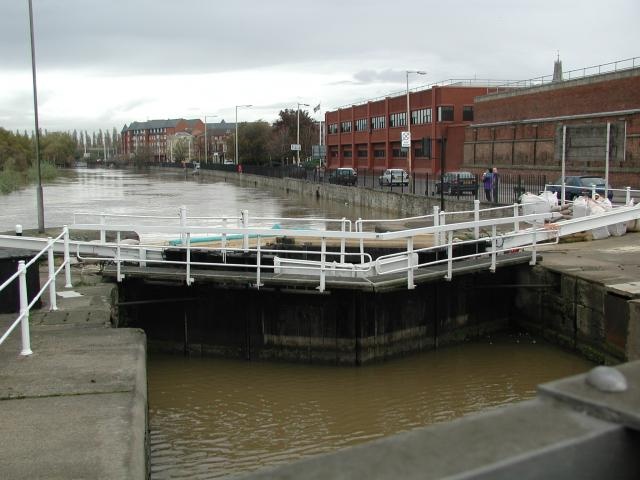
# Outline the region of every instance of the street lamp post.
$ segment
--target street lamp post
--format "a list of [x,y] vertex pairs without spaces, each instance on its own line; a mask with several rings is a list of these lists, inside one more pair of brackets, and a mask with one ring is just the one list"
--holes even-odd
[[407,153],[407,157],[409,178],[409,191],[413,193],[413,183],[412,160],[412,149],[411,126],[410,97],[409,86],[409,74],[411,73],[419,75],[426,75],[426,72],[422,71],[412,70],[406,70],[406,95],[407,117],[406,121],[407,123],[407,130],[409,134],[409,148]]
[[241,164],[240,163],[239,161],[238,144],[238,108],[249,108],[253,105],[247,104],[245,105],[236,105],[235,108],[235,160],[237,165]]
[[32,72],[33,88],[34,111],[35,123],[35,146],[37,173],[37,191],[36,189],[37,201],[38,233],[42,233],[45,231],[44,218],[43,191],[41,177],[40,152],[40,137],[38,117],[37,83],[36,78],[35,48],[34,43],[33,15],[32,2],[33,1],[29,0],[28,4],[29,8],[30,33],[31,47]]
[[205,119],[204,126],[204,138],[205,146],[204,150],[205,155],[204,162],[205,164],[208,163],[208,153],[207,132],[207,118],[213,118],[219,116],[217,115],[205,115],[204,118]]
[[[297,106],[297,142],[298,148],[301,148],[300,147],[300,106],[311,106],[308,104],[302,103],[298,103]],[[297,161],[298,167],[300,164],[300,149],[299,149],[297,151]]]

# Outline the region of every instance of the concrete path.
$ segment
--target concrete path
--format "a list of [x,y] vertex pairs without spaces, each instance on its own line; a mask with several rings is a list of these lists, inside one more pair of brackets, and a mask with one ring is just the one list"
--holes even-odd
[[[52,479],[86,478],[97,479],[147,479],[147,419],[146,340],[143,331],[131,329],[114,329],[110,327],[110,298],[114,293],[114,284],[76,286],[73,290],[82,296],[66,299],[58,297],[58,312],[48,312],[48,306],[33,314],[31,320],[31,347],[34,354],[24,357],[19,355],[21,348],[19,327],[0,348],[0,478],[21,479],[47,478]],[[15,315],[0,315],[0,329],[3,333]]]

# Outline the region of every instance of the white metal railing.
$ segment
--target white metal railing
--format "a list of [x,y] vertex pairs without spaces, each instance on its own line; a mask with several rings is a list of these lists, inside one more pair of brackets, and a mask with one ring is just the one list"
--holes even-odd
[[[632,195],[640,196],[640,189],[633,189],[628,186],[624,188],[608,188],[596,187],[596,185],[592,185],[583,187],[564,184],[565,194],[565,199],[568,193],[575,192],[578,190],[581,192],[586,191],[590,191],[591,195],[591,198],[595,198],[598,190],[603,191],[606,197],[610,191],[612,194],[612,202],[613,206],[617,206],[615,204],[616,197],[620,198],[620,197],[624,196],[623,205],[629,205],[632,199]],[[563,186],[562,184],[545,184],[544,191],[555,191],[559,193],[558,198],[561,202],[561,193]]]
[[[22,346],[21,355],[28,355],[32,354],[30,339],[29,317],[31,309],[48,288],[49,292],[50,310],[57,310],[55,278],[64,268],[65,274],[65,288],[71,288],[71,280],[69,247],[69,228],[64,225],[62,233],[55,238],[48,237],[47,246],[34,255],[32,259],[26,263],[22,260],[19,261],[17,271],[0,286],[1,291],[8,287],[14,281],[18,280],[19,300],[19,314],[0,339],[0,346],[17,326],[21,324]],[[28,299],[27,282],[26,277],[28,268],[34,264],[47,252],[48,270],[47,281],[35,295],[29,303]],[[56,270],[54,260],[54,252],[55,242],[64,241],[64,256],[61,264]]]
[[[109,225],[102,222],[98,224],[76,224],[71,228],[115,232],[117,241],[111,244],[114,253],[111,259],[116,264],[116,276],[118,281],[123,280],[122,267],[123,263],[134,263],[142,266],[151,263],[184,266],[187,285],[191,285],[194,280],[191,275],[192,267],[212,266],[233,269],[245,268],[256,269],[256,287],[261,287],[261,274],[265,271],[310,274],[319,276],[319,290],[324,291],[326,274],[359,277],[379,270],[384,266],[387,273],[406,272],[408,288],[413,288],[413,277],[415,269],[428,265],[417,263],[417,254],[436,248],[447,247],[453,263],[453,244],[462,244],[452,234],[458,231],[474,231],[474,241],[480,239],[480,228],[490,228],[492,233],[483,240],[494,245],[494,255],[502,252],[496,245],[501,244],[503,233],[498,233],[498,228],[513,227],[517,235],[520,224],[540,223],[549,218],[551,214],[520,215],[518,205],[479,210],[479,202],[475,202],[474,209],[467,212],[438,212],[436,208],[433,215],[393,220],[382,220],[386,222],[408,221],[419,219],[432,220],[433,226],[380,233],[364,231],[363,224],[377,220],[357,220],[354,232],[345,219],[338,220],[341,230],[297,229],[273,229],[249,226],[249,213],[243,210],[241,227],[172,225],[151,225],[131,224]],[[184,252],[184,260],[168,260],[164,257],[151,259],[146,255],[148,249],[158,247],[150,245],[127,245],[124,255],[120,232],[134,230],[142,234],[146,232],[159,232],[170,235],[180,235],[184,242],[173,247]],[[264,248],[262,242],[265,237],[295,237],[320,240],[320,248],[306,251]],[[194,239],[201,235],[207,235],[216,234],[221,245],[212,247],[197,247],[202,252],[219,252],[220,262],[194,262],[191,257]],[[407,246],[401,252],[374,260],[365,250],[365,243],[375,240],[395,240]],[[229,259],[229,252],[244,252],[256,256],[255,264],[235,263]],[[422,235],[433,235],[435,247],[414,249],[415,239]],[[469,221],[446,224],[446,215],[463,214],[473,218]],[[499,218],[481,218],[484,214],[495,215],[494,210],[505,210],[514,214]],[[358,242],[360,246],[358,253],[346,252],[346,241]],[[300,260],[276,256],[303,253],[315,260]],[[229,247],[225,239],[232,237],[242,239],[242,247]],[[327,240],[339,241],[339,250],[334,252],[327,250]],[[274,255],[274,265],[265,265],[263,255]],[[79,255],[80,260],[104,260],[104,258]],[[274,217],[264,217],[270,221],[282,220]],[[386,261],[395,261],[394,266],[385,265]],[[250,246],[248,238],[254,239],[255,246]],[[478,256],[488,254],[481,251]],[[398,267],[404,261],[406,265]]]

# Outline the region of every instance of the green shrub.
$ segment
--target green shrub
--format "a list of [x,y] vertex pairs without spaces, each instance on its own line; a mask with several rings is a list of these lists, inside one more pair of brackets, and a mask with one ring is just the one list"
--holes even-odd
[[6,169],[0,172],[0,193],[5,194],[9,193],[23,186],[25,182],[24,177],[22,174],[12,169]]

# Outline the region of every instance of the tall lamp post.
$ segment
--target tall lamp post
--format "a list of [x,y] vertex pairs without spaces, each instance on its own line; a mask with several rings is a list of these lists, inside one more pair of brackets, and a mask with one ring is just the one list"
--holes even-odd
[[409,191],[413,193],[413,186],[412,163],[412,149],[411,126],[410,97],[409,86],[409,74],[426,75],[426,72],[422,71],[412,70],[406,70],[406,95],[407,117],[406,121],[407,123],[407,130],[409,134],[409,148],[407,153],[407,157],[409,178],[410,185],[409,186]]
[[247,105],[236,105],[235,108],[235,160],[237,165],[239,165],[238,140],[238,108],[249,108],[253,106],[249,104],[245,104]]
[[219,116],[217,115],[205,115],[204,118],[205,119],[204,126],[204,138],[205,146],[204,151],[205,155],[204,162],[205,164],[208,163],[208,153],[207,132],[207,118],[213,118]]
[[[301,103],[297,103],[297,144],[299,148],[300,148],[300,106],[310,106],[309,104]],[[299,150],[298,148],[297,155],[297,161],[298,167],[300,164],[300,149]]]
[[38,113],[37,88],[36,74],[35,53],[34,38],[32,1],[29,0],[28,4],[29,8],[30,34],[32,69],[33,91],[35,126],[35,144],[37,172],[37,204],[38,230],[41,234],[45,232],[44,219],[43,192],[41,178],[40,151],[39,152],[40,144]]

